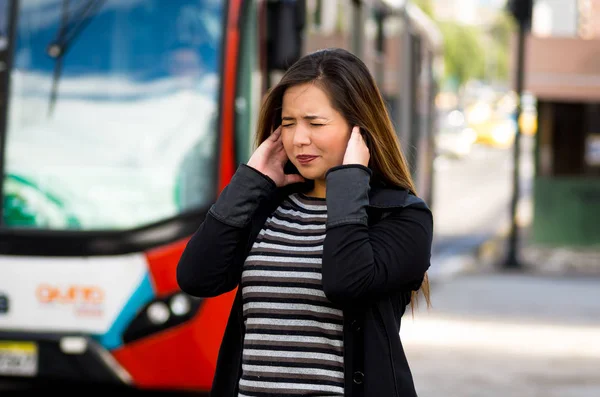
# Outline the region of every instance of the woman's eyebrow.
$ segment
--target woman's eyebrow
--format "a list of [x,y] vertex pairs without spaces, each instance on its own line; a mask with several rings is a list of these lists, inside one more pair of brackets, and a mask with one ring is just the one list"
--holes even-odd
[[[308,120],[323,119],[327,120],[328,118],[324,116],[310,114],[308,115],[302,116],[302,119]],[[287,116],[283,116],[282,119],[282,121],[292,121],[296,119],[295,117]]]

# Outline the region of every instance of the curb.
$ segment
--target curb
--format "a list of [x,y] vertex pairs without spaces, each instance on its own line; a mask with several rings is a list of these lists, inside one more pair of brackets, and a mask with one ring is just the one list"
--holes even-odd
[[[442,255],[437,258],[432,258],[432,262],[435,262],[436,271],[429,274],[432,282],[444,281],[457,275],[466,273],[479,272],[483,270],[495,270],[502,267],[502,262],[505,258],[506,254],[506,247],[511,228],[511,223],[509,219],[505,219],[489,237],[475,247],[474,249],[467,252],[455,255]],[[520,230],[524,231],[531,225],[533,214],[533,203],[531,195],[526,195],[520,198],[517,209],[517,225]],[[518,244],[522,247],[523,243],[519,240]],[[522,231],[520,239],[524,239]]]
[[499,266],[506,255],[507,250],[506,247],[511,228],[509,224],[505,224],[499,228],[494,235],[476,248],[474,254],[476,265],[476,270],[495,268]]
[[432,257],[432,268],[435,270],[428,272],[429,279],[432,284],[445,281],[459,275],[479,271],[483,268],[491,268],[497,265],[503,258],[505,254],[506,240],[510,231],[510,227],[507,223],[500,227],[489,237],[472,249],[463,253],[455,254],[443,254],[436,257]]

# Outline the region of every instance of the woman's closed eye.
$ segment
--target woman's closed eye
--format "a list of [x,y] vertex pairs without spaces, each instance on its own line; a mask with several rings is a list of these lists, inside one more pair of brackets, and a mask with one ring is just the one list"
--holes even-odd
[[[327,125],[323,123],[311,123],[309,124],[313,127],[321,127]],[[282,126],[280,127],[285,128],[291,127],[295,125],[295,123],[289,123],[285,124],[280,125]]]

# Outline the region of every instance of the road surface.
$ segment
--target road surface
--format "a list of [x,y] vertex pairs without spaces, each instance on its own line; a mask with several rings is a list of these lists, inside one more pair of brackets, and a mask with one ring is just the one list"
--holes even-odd
[[461,274],[433,286],[432,295],[433,306],[429,311],[422,307],[416,313],[413,320],[409,313],[403,320],[401,334],[419,397],[436,397],[441,396],[466,397],[599,397],[600,391],[600,278],[563,278],[522,274]]

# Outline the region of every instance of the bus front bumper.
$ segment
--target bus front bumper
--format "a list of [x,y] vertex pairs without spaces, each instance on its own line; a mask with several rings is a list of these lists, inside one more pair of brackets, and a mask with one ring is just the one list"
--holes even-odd
[[30,380],[34,382],[39,380],[70,383],[93,383],[113,385],[128,385],[132,384],[132,378],[127,372],[113,357],[110,353],[89,336],[46,333],[33,333],[0,331],[0,378],[5,382],[13,380],[20,382]]

